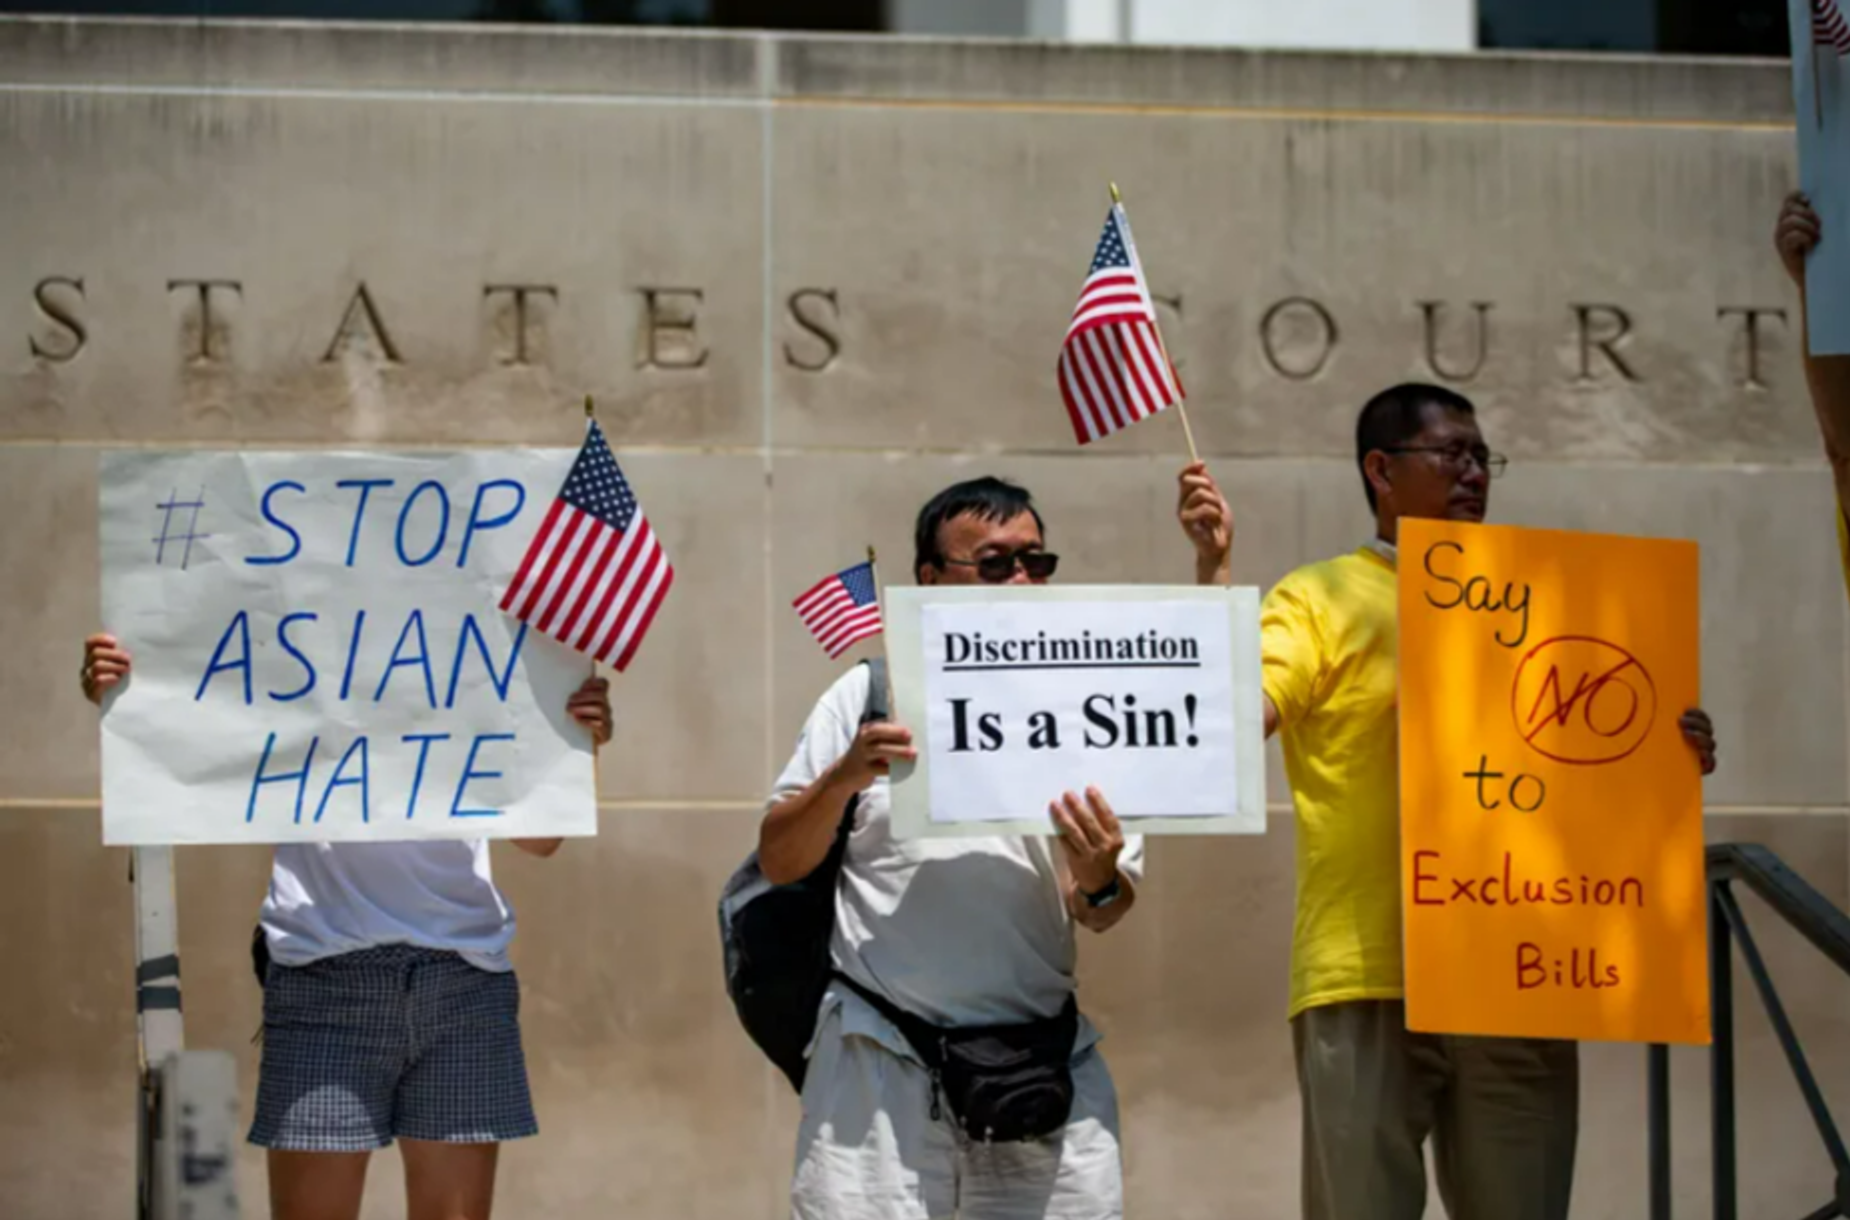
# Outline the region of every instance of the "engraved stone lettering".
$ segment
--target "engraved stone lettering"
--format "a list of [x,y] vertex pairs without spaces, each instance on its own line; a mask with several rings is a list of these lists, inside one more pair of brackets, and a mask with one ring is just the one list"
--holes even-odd
[[1488,348],[1488,313],[1493,306],[1487,302],[1471,302],[1475,314],[1474,341],[1475,354],[1467,367],[1447,369],[1440,355],[1439,330],[1445,302],[1423,301],[1418,303],[1424,317],[1425,355],[1428,366],[1437,378],[1457,382],[1469,382],[1482,370],[1487,358]]
[[485,299],[491,299],[498,294],[510,294],[512,301],[513,326],[512,354],[501,358],[502,365],[521,366],[530,364],[529,352],[528,297],[534,294],[546,296],[556,302],[559,294],[556,286],[541,284],[489,284],[484,286],[483,295]]
[[358,286],[322,359],[323,364],[333,362],[338,352],[352,339],[369,330],[375,339],[380,352],[388,363],[402,363],[399,353],[374,304],[363,280]]
[[1338,342],[1339,332],[1335,320],[1323,305],[1311,298],[1299,296],[1284,299],[1272,305],[1263,316],[1259,327],[1263,355],[1274,372],[1290,380],[1307,380],[1316,376],[1327,364]]
[[704,366],[709,353],[700,340],[697,329],[697,308],[704,298],[702,290],[693,288],[644,287],[639,289],[644,305],[639,346],[638,367],[678,370],[695,369]]
[[839,303],[837,291],[833,289],[805,288],[792,293],[788,300],[788,308],[792,318],[800,327],[819,342],[822,351],[799,354],[788,341],[784,346],[786,361],[791,366],[806,372],[821,372],[831,366],[841,354],[842,346],[839,334],[832,328],[839,318]]
[[1621,307],[1607,304],[1574,304],[1573,308],[1578,322],[1580,358],[1580,370],[1575,380],[1581,384],[1599,380],[1593,371],[1592,359],[1595,348],[1602,353],[1625,381],[1637,382],[1641,380],[1618,352],[1618,345],[1630,335],[1631,319]]
[[50,344],[42,344],[36,336],[29,336],[29,347],[33,357],[52,363],[69,363],[87,346],[87,328],[77,316],[71,303],[61,299],[65,292],[54,294],[54,290],[65,290],[79,300],[84,299],[84,282],[82,278],[52,276],[40,280],[34,287],[35,304],[47,319],[62,330],[62,336]]
[[176,279],[167,281],[167,289],[170,294],[180,288],[194,288],[197,292],[197,309],[196,326],[198,337],[195,353],[188,358],[191,363],[210,363],[220,358],[223,344],[215,344],[215,337],[219,337],[222,328],[217,325],[212,309],[212,291],[216,288],[227,289],[241,296],[241,282],[231,280],[205,279],[200,280]]
[[1766,389],[1766,384],[1760,377],[1760,355],[1758,321],[1763,316],[1775,316],[1783,323],[1788,319],[1784,308],[1722,307],[1717,310],[1717,319],[1725,319],[1732,315],[1740,315],[1743,319],[1743,334],[1745,353],[1745,376],[1738,384],[1740,388],[1752,390]]

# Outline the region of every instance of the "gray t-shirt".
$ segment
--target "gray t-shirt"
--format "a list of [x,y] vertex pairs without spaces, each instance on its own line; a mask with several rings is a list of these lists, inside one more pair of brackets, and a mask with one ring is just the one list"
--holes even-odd
[[[945,1027],[1022,1021],[1055,1015],[1073,992],[1076,949],[1073,921],[1064,904],[1052,821],[1048,836],[898,840],[891,834],[888,780],[882,778],[866,791],[858,803],[838,893],[833,955],[837,970],[908,1011]],[[867,698],[871,675],[859,664],[838,680],[817,704],[770,798],[773,804],[804,790],[851,748]],[[1142,876],[1142,837],[1127,836],[1119,867],[1134,880]],[[846,999],[866,1011],[849,1015],[848,1032],[865,1032],[872,1011],[849,993],[832,997],[831,1003]]]

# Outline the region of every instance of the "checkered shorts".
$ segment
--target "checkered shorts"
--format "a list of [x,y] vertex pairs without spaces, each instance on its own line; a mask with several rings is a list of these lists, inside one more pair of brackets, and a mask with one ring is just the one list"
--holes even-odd
[[519,988],[514,974],[479,970],[454,953],[397,945],[355,951],[294,968],[270,963],[265,986],[262,1061],[250,1143],[270,1148],[303,1151],[363,1151],[389,1146],[395,1137],[457,1143],[499,1142],[537,1133],[518,1026]]

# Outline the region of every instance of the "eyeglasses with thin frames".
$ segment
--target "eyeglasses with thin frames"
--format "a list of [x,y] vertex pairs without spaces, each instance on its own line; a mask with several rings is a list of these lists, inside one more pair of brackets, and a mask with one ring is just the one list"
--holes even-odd
[[1005,583],[1011,579],[1018,563],[1031,580],[1039,581],[1049,579],[1058,567],[1059,555],[1050,552],[1024,549],[1018,551],[987,555],[975,560],[942,559],[944,565],[975,568],[981,582],[996,584]]
[[1389,453],[1433,453],[1439,455],[1442,462],[1453,469],[1463,471],[1469,461],[1474,461],[1483,468],[1488,478],[1499,478],[1507,471],[1508,459],[1504,455],[1492,453],[1484,446],[1470,446],[1460,443],[1444,446],[1399,446],[1383,450]]

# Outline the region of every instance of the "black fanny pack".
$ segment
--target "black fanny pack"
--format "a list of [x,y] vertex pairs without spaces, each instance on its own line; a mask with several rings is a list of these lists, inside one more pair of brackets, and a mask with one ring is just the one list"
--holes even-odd
[[1074,1091],[1071,1062],[1078,1032],[1078,1008],[1071,995],[1058,1016],[1028,1022],[948,1029],[940,1028],[895,1006],[891,1002],[837,973],[836,978],[883,1014],[900,1030],[934,1078],[933,1118],[941,1117],[937,1106],[941,1095],[964,1134],[977,1142],[1012,1142],[1038,1140],[1061,1130],[1069,1119]]

